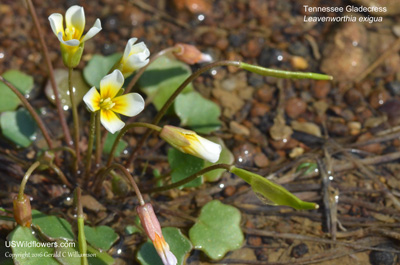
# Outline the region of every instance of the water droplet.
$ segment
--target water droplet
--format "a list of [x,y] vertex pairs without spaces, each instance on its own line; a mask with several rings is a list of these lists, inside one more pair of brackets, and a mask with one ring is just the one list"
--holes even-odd
[[77,172],[77,175],[80,175],[82,173],[81,170],[77,170],[76,174]]
[[122,249],[118,249],[117,252],[117,254],[121,254],[122,253]]
[[250,151],[246,150],[244,152],[245,155],[249,154],[249,152]]
[[331,175],[327,178],[331,181],[333,181],[333,179],[334,179],[332,175]]
[[30,97],[29,93],[28,95],[27,93],[25,96],[26,99],[29,99]]
[[358,47],[358,42],[357,41],[353,41],[352,44],[352,45],[356,47],[357,45]]
[[283,144],[284,143],[287,143],[289,141],[287,140],[289,139],[286,138],[282,139]]
[[126,148],[123,152],[124,155],[127,155],[128,154],[128,150]]
[[71,197],[67,197],[66,200],[66,201],[70,201],[71,199]]
[[277,205],[277,204],[273,202],[269,199],[267,198],[262,194],[258,192],[255,192],[254,190],[255,195],[259,198],[258,199],[265,204],[270,205]]
[[0,59],[3,59],[5,56],[6,55],[2,52],[0,52]]
[[220,185],[219,183],[219,188],[223,189],[225,186],[222,182]]
[[28,138],[32,141],[35,141],[37,139],[36,135],[33,135]]
[[315,174],[316,173],[320,172],[319,171],[318,168],[314,169]]
[[205,18],[206,17],[202,14],[199,14],[197,18],[199,21],[203,21]]
[[238,160],[241,164],[243,162],[243,158],[242,157],[238,157]]
[[76,218],[77,218],[77,214],[74,214],[73,217]]
[[32,235],[35,235],[35,231],[32,231]]
[[211,70],[211,75],[215,76],[217,74],[217,70]]
[[278,61],[282,61],[283,60],[283,56],[282,55],[278,55],[277,58]]
[[339,195],[335,195],[334,199],[335,197],[335,202],[338,203],[339,201]]
[[66,105],[63,106],[64,111],[66,111],[70,108]]
[[33,197],[29,197],[30,201],[33,201]]

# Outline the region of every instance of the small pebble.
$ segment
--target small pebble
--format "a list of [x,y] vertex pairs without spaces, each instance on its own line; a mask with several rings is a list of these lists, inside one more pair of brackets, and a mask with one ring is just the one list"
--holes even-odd
[[259,57],[258,64],[264,67],[278,66],[276,67],[279,67],[280,66],[284,58],[283,52],[280,50],[272,48],[264,48],[261,53]]
[[372,92],[369,97],[369,102],[372,107],[376,109],[377,108],[381,106],[390,98],[390,94],[385,90],[381,89],[377,89]]
[[355,106],[361,103],[363,99],[363,96],[361,92],[355,89],[349,89],[344,95],[346,103],[352,106]]
[[236,187],[234,186],[228,186],[224,189],[224,193],[225,197],[229,197],[233,195],[233,193],[234,195],[236,191]]
[[242,125],[235,121],[231,121],[230,124],[230,129],[232,133],[241,135],[248,136],[250,135],[250,130],[246,127]]
[[399,96],[400,94],[400,82],[398,81],[395,81],[388,83],[385,85],[386,87],[392,95],[397,96]]
[[267,167],[269,165],[269,161],[265,154],[261,153],[257,153],[254,158],[254,161],[257,167],[262,168]]
[[393,265],[395,262],[395,257],[393,253],[389,252],[377,251],[374,250],[370,252],[369,258],[371,265]]
[[347,122],[349,123],[347,124],[350,131],[351,136],[352,135],[356,135],[359,134],[362,126],[360,122],[356,122],[355,121],[351,122]]
[[274,95],[275,89],[272,88],[268,86],[265,86],[265,87],[258,89],[256,93],[256,97],[262,101],[263,102],[267,103],[269,102],[273,99]]
[[331,87],[331,82],[327,81],[324,81],[320,80],[315,82],[313,88],[313,95],[318,99],[322,99],[326,98],[330,91]]
[[307,245],[304,242],[293,247],[292,251],[291,252],[291,256],[297,258],[299,258],[303,256],[308,253],[309,250]]
[[299,70],[304,70],[308,68],[308,63],[303,57],[297,56],[292,56],[290,60],[292,67]]
[[248,244],[252,246],[259,246],[262,244],[262,240],[261,237],[255,236],[249,236],[248,239]]
[[285,107],[286,113],[290,118],[295,119],[306,111],[307,105],[302,99],[298,98],[292,98],[286,101],[286,105]]

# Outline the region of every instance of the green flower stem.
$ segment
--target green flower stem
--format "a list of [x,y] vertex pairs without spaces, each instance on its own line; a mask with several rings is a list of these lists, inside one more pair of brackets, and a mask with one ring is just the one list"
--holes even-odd
[[326,80],[331,80],[334,78],[331,76],[322,74],[306,72],[296,72],[273,69],[263,67],[240,62],[239,68],[252,72],[265,76],[270,76],[279,78],[298,79],[305,79]]
[[153,130],[159,132],[160,132],[162,128],[156,125],[151,124],[147,123],[135,122],[136,123],[132,123],[125,126],[119,133],[113,144],[109,157],[106,167],[109,167],[111,164],[114,157],[115,152],[118,144],[123,135],[130,129],[136,127],[145,127],[149,129],[147,130]]
[[84,185],[86,186],[88,182],[90,174],[91,164],[91,159],[93,147],[95,131],[95,120],[99,113],[93,112],[91,113],[90,122],[90,130],[88,142],[88,146],[85,161],[85,166],[84,181]]
[[128,179],[132,186],[134,190],[141,206],[145,204],[142,194],[133,178],[127,169],[123,166],[115,163],[108,167],[99,174],[99,176],[97,184],[95,187],[95,192],[99,192],[101,187],[102,182],[104,181],[106,176],[114,169],[119,169],[127,179]]
[[78,169],[78,164],[80,159],[79,144],[79,120],[76,102],[75,101],[75,94],[73,90],[72,80],[72,76],[73,68],[69,67],[68,83],[71,105],[73,117],[74,131],[74,141],[76,156],[75,165],[74,165],[76,172]]
[[24,193],[25,187],[29,178],[35,169],[39,167],[41,163],[38,161],[37,161],[31,165],[25,174],[22,180],[19,191],[17,199],[20,201],[24,200]]
[[53,164],[49,164],[48,166],[55,172],[60,179],[63,184],[70,188],[72,188],[73,187],[70,182],[69,182],[64,174],[61,170],[60,168]]
[[100,114],[97,114],[95,118],[95,126],[96,144],[95,159],[95,163],[96,167],[99,167],[101,162],[102,147],[101,140],[101,133],[100,118]]
[[79,252],[81,256],[81,265],[88,265],[87,256],[87,244],[84,231],[84,215],[81,200],[81,190],[78,186],[75,192],[75,194],[77,209],[77,214],[78,234],[78,242]]
[[72,147],[72,141],[69,129],[66,120],[59,96],[56,83],[53,69],[46,44],[44,40],[43,32],[42,31],[36,13],[34,6],[31,0],[26,0],[27,5],[30,13],[32,17],[34,24],[38,34],[40,43],[49,73],[51,85],[55,99],[55,101],[60,122],[64,133],[64,137],[66,142],[68,146]]
[[[209,64],[201,68],[194,73],[185,80],[175,91],[168,99],[165,103],[152,122],[153,124],[157,125],[168,109],[174,101],[177,96],[182,92],[187,85],[200,75],[205,72],[213,68],[220,66],[233,66],[240,67],[240,61],[230,61],[226,60],[224,61],[220,61]],[[128,165],[132,163],[135,158],[136,153],[143,145],[146,140],[152,132],[148,129],[144,135],[140,140],[135,148],[132,152],[126,163]]]
[[174,46],[175,47],[170,47],[160,51],[151,57],[148,64],[140,69],[138,71],[128,84],[126,88],[125,93],[129,93],[142,75],[150,64],[155,61],[155,60],[161,56],[166,55],[164,54],[175,52],[179,50],[178,48]]
[[147,190],[144,190],[143,193],[149,193],[166,191],[172,189],[177,188],[186,184],[192,181],[210,171],[216,170],[219,169],[224,169],[228,171],[230,170],[231,166],[232,165],[224,164],[217,164],[205,168],[190,176],[184,179],[166,186],[151,189]]
[[61,151],[65,151],[70,153],[74,159],[76,159],[75,150],[72,149],[72,148],[64,146],[61,146],[48,150],[54,152]]
[[1,81],[11,89],[14,94],[20,99],[24,106],[29,112],[37,124],[43,135],[50,150],[53,148],[53,144],[49,135],[48,131],[43,122],[32,106],[24,96],[9,82],[1,76],[0,77],[0,81]]

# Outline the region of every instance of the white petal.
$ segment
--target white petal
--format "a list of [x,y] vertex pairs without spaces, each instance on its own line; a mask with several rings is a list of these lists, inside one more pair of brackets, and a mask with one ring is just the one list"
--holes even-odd
[[112,110],[123,115],[131,117],[136,115],[140,113],[144,108],[145,104],[144,100],[140,94],[136,93],[130,93],[114,98],[113,101],[115,104]]
[[107,75],[101,79],[100,84],[100,90],[101,98],[106,99],[108,98],[113,99],[117,94],[121,88],[124,82],[124,78],[122,74],[119,70],[114,70],[111,74]]
[[101,123],[109,132],[113,134],[118,131],[120,130],[124,127],[125,123],[120,120],[119,118],[113,111],[109,110],[103,110],[102,108],[100,115],[100,119]]
[[64,32],[63,23],[63,17],[62,15],[58,13],[54,13],[48,17],[53,33],[57,36],[59,32]]
[[173,253],[172,253],[169,249],[169,248],[164,250],[164,253],[159,253],[160,258],[161,258],[164,265],[176,265],[177,263],[177,259]]
[[200,146],[198,146],[197,150],[199,154],[200,155],[205,159],[211,162],[212,163],[216,163],[219,159],[219,155],[221,154],[222,148],[220,145],[210,141],[202,137],[198,136],[197,137],[200,143]]
[[100,104],[99,106],[100,100],[100,95],[96,88],[94,87],[92,87],[85,95],[83,98],[83,100],[86,104],[89,109],[93,112],[94,112],[100,109]]
[[63,40],[63,33],[61,32],[59,32],[57,36],[60,42],[68,46],[79,46],[80,42],[79,40],[75,39],[70,40],[66,41]]
[[128,57],[131,51],[132,47],[137,40],[137,38],[133,38],[129,39],[126,46],[124,51],[123,58],[124,59],[126,60]]
[[79,32],[75,34],[75,37],[80,39],[84,30],[85,26],[85,16],[83,7],[75,5],[70,7],[67,11],[65,16],[66,18],[66,28],[74,28]]
[[96,19],[96,20],[92,28],[90,28],[86,35],[80,40],[83,42],[84,42],[88,40],[94,36],[99,32],[102,30],[101,23],[100,19]]

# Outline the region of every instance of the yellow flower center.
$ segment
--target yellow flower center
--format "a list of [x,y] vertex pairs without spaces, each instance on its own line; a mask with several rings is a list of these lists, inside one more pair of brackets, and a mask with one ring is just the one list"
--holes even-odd
[[113,103],[111,99],[112,98],[107,97],[109,98],[103,99],[101,99],[100,102],[100,108],[103,109],[107,110],[112,109],[115,105],[114,101]]
[[75,39],[79,40],[80,38],[80,32],[74,27],[70,27],[65,29],[65,39],[64,39],[65,41]]

